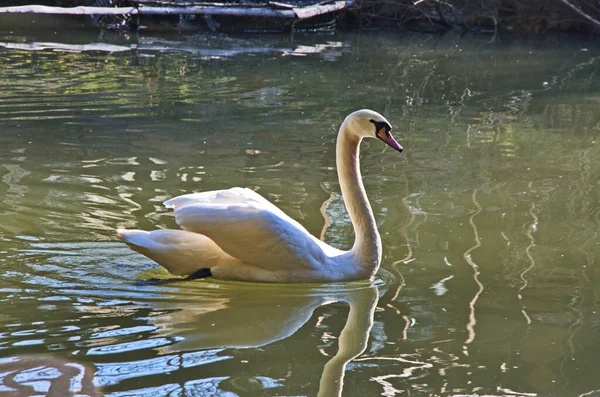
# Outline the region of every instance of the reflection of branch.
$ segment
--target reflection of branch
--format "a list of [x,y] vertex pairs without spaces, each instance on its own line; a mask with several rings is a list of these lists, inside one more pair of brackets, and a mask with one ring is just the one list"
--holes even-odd
[[[373,377],[372,380],[383,386],[384,392],[382,395],[389,396],[393,396],[397,394],[404,394],[405,390],[399,390],[393,387],[392,383],[387,380],[396,378],[404,380],[413,378],[414,371],[431,369],[434,365],[430,363],[407,359],[404,355],[400,355],[400,357],[373,357],[355,360],[358,361],[379,361],[383,360],[390,361],[395,361],[399,363],[402,368],[403,366],[402,372],[398,374],[390,374]],[[406,356],[411,357],[411,354]]]
[[134,45],[119,45],[104,43],[75,44],[48,42],[34,42],[22,43],[0,42],[0,47],[28,51],[35,51],[46,50],[70,52],[85,52],[89,51],[114,52],[123,52],[127,51],[134,52],[144,51],[151,52],[163,52],[167,51],[188,53],[211,57],[229,57],[242,54],[255,53],[264,53],[279,52],[286,54],[300,52],[299,49],[283,48],[253,47],[239,47],[230,49],[222,48],[204,48],[179,46],[175,45],[147,44],[142,43]]
[[472,268],[473,270],[473,278],[478,287],[477,291],[469,303],[470,314],[469,315],[469,321],[466,327],[468,332],[468,337],[464,345],[470,344],[475,339],[475,332],[474,328],[476,324],[475,311],[475,305],[484,288],[478,278],[479,270],[478,272],[478,267],[472,260],[470,253],[481,246],[481,244],[476,225],[475,226],[474,220],[475,216],[479,214],[483,209],[476,199],[477,189],[474,189],[472,196],[472,200],[477,209],[469,218],[469,222],[473,229],[474,235],[475,245],[464,252],[463,257]]
[[327,208],[334,198],[335,197],[334,193],[330,193],[330,197],[326,200],[323,203],[320,208],[321,215],[322,215],[324,219],[324,223],[321,231],[319,239],[322,241],[324,241],[325,234],[331,223],[331,219],[327,213]]
[[600,391],[600,389],[594,389],[596,390],[592,390],[579,395],[578,397],[592,396],[597,394],[596,393]]
[[407,228],[413,223],[416,218],[415,214],[410,210],[410,206],[407,200],[410,195],[402,197],[402,202],[410,217],[409,222],[402,226],[401,233],[405,240],[408,251],[406,256],[404,258],[399,260],[392,263],[391,266],[397,273],[401,280],[398,284],[395,292],[390,300],[395,301],[404,285],[404,279],[402,275],[399,270],[397,270],[396,266],[401,263],[408,263],[411,259],[413,255],[412,249],[408,235]]
[[584,12],[580,9],[575,6],[568,1],[566,0],[558,0],[561,2],[589,21],[598,27],[600,27],[600,22]]
[[[575,320],[569,328],[569,335],[566,339],[570,352],[570,356],[566,355],[561,361],[560,368],[565,385],[570,385],[572,382],[568,375],[569,371],[565,368],[571,364],[573,359],[575,359],[578,352],[576,346],[576,338],[579,331],[587,324],[586,317],[587,308],[596,306],[597,302],[591,303],[587,302],[585,291],[594,285],[593,277],[589,274],[589,269],[593,268],[594,260],[594,255],[588,248],[589,244],[594,244],[598,241],[597,228],[588,229],[586,239],[581,243],[577,245],[577,250],[583,254],[585,259],[585,263],[581,268],[581,278],[575,277],[580,281],[569,290],[572,292],[570,301],[567,306],[575,315]],[[571,197],[571,203],[572,207],[569,211],[574,218],[580,214],[584,217],[591,216],[600,208],[593,208],[589,198],[589,186],[593,185],[594,174],[590,172],[594,160],[589,157],[591,151],[595,147],[591,147],[581,151],[578,157],[580,164],[580,173],[581,177],[573,181],[574,187],[574,193]]]
[[408,316],[404,315],[402,317],[405,322],[405,325],[403,329],[402,336],[402,340],[405,341],[409,338],[407,336],[408,332],[409,327],[410,329],[411,324],[411,320]]
[[466,87],[463,91],[459,101],[457,101],[458,106],[455,108],[452,106],[454,105],[451,101],[447,101],[451,118],[450,118],[454,123],[455,118],[460,115],[461,111],[468,105],[465,103],[465,99],[467,99],[473,96],[474,95],[468,87]]
[[411,258],[412,260],[413,253],[409,238],[407,228],[413,224],[416,218],[415,214],[411,210],[407,200],[409,196],[404,196],[401,200],[405,208],[409,214],[409,222],[401,228],[402,230],[402,234],[405,240],[407,247],[408,252],[406,256],[400,262],[407,263]]
[[525,253],[529,260],[530,264],[520,275],[520,277],[523,282],[522,286],[520,288],[517,296],[521,304],[521,311],[525,318],[528,325],[532,324],[529,316],[526,311],[525,305],[523,303],[523,291],[528,285],[528,281],[525,277],[528,272],[535,266],[535,260],[531,254],[531,250],[535,244],[535,240],[533,236],[533,232],[537,229],[538,218],[534,212],[535,208],[535,203],[532,202],[531,208],[529,212],[533,219],[532,223],[528,226],[527,230],[526,235],[530,243],[525,249]]

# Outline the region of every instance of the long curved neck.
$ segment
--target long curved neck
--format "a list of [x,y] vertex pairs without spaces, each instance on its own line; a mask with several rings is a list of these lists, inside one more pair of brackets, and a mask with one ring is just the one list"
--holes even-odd
[[351,132],[345,121],[340,128],[337,139],[336,148],[336,154],[337,170],[343,199],[353,225],[355,234],[355,241],[351,251],[363,267],[379,266],[381,258],[381,242],[372,210],[367,197],[361,177],[359,159],[359,149],[361,138]]

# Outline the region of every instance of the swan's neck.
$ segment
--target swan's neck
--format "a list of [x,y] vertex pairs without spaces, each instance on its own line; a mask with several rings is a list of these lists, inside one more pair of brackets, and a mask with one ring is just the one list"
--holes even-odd
[[362,267],[377,269],[381,259],[381,242],[374,216],[365,191],[360,172],[359,155],[359,147],[362,139],[351,132],[345,122],[341,127],[337,138],[336,149],[337,169],[341,190],[346,208],[353,224],[355,235],[355,241],[351,251]]

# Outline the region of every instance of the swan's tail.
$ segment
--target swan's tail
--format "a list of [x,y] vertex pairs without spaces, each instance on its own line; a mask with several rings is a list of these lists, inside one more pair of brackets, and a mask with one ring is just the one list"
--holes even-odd
[[118,237],[133,248],[140,245],[143,246],[144,244],[144,238],[150,233],[140,230],[129,230],[122,228],[118,228],[116,231]]
[[210,268],[215,265],[221,256],[226,255],[214,242],[204,235],[180,230],[174,230],[162,229],[149,232],[141,230],[131,230],[120,228],[116,231],[118,237],[134,250],[155,261],[171,273],[177,275],[189,275],[203,268]]

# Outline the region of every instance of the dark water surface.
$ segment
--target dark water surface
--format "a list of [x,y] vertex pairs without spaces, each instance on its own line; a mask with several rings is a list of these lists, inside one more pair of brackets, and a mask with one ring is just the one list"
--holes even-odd
[[[490,37],[474,38],[372,34],[305,37],[144,34],[128,36],[66,29],[13,30],[0,29],[0,395],[18,387],[44,394],[62,370],[78,373],[61,387],[82,393],[90,382],[109,396],[317,396],[335,396],[343,385],[343,396],[600,396],[600,383],[600,51],[591,44],[553,40],[491,43]],[[335,168],[335,133],[345,114],[365,106],[386,114],[406,151],[400,155],[374,141],[363,145],[363,175],[385,245],[382,267],[374,283],[284,286],[207,280],[158,286],[136,284],[136,280],[165,275],[161,268],[117,242],[114,231],[118,226],[147,229],[177,226],[161,202],[180,193],[244,186],[255,188],[315,234],[340,247],[348,247],[354,238],[341,201]]]

